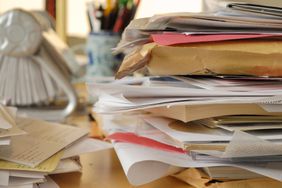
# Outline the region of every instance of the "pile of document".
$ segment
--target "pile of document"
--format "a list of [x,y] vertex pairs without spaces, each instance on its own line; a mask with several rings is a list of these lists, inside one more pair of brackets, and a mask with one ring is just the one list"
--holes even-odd
[[[116,50],[127,53],[116,78],[120,78],[145,68],[150,76],[139,78],[126,77],[120,80],[104,82],[93,82],[88,84],[90,93],[99,98],[94,107],[94,112],[102,114],[104,128],[108,134],[108,139],[113,141],[115,149],[130,183],[138,186],[171,174],[195,187],[231,187],[235,185],[250,187],[266,186],[277,187],[282,187],[282,96],[282,42],[281,38],[282,24],[281,17],[266,14],[262,11],[242,13],[242,11],[230,10],[230,4],[224,10],[214,13],[179,13],[160,15],[132,21],[123,34],[123,38]],[[259,5],[251,5],[262,10],[271,8],[276,11],[277,7],[267,7]]]
[[56,183],[47,175],[77,171],[81,171],[81,167],[78,155],[84,153],[111,147],[112,145],[95,139],[87,138],[88,130],[67,125],[46,122],[44,121],[21,117],[17,117],[15,108],[6,107],[1,105],[0,122],[1,127],[0,164],[0,187],[15,187],[20,188],[47,187],[58,187]]

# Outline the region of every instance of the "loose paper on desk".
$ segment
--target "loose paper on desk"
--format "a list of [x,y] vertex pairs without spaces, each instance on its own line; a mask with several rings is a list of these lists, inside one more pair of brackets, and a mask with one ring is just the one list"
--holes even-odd
[[92,152],[101,150],[108,149],[114,147],[110,143],[96,139],[90,138],[85,138],[78,140],[77,143],[72,144],[71,146],[65,149],[62,159],[65,159],[70,157],[77,156],[84,153]]
[[[18,188],[34,188],[33,184],[24,184],[24,185],[10,186],[12,187],[15,188],[13,187]],[[8,186],[0,186],[0,188],[11,188]]]
[[69,158],[70,159],[65,159],[61,160],[55,170],[48,174],[57,174],[73,172],[81,172],[82,167],[80,163],[77,160]]
[[10,161],[34,167],[36,166],[56,153],[76,140],[87,134],[89,131],[82,129],[64,125],[48,123],[43,121],[36,120],[25,118],[18,118],[18,126],[29,134],[26,135],[18,136],[12,139],[11,145],[6,147],[0,148],[0,158]]
[[[20,129],[15,126],[12,126],[12,128],[6,129],[0,129],[0,138],[3,138],[4,139],[11,136],[14,136],[26,134],[26,132]],[[1,124],[1,119],[0,122]]]
[[129,181],[134,185],[138,185],[146,183],[167,175],[172,174],[182,169],[178,167],[189,168],[199,168],[203,167],[224,166],[231,166],[241,168],[247,170],[281,181],[282,179],[282,162],[272,163],[266,163],[259,165],[256,163],[239,163],[209,162],[193,161],[188,155],[174,152],[170,152],[157,150],[150,148],[138,145],[126,143],[115,143],[114,147]]
[[[12,187],[15,188],[13,187],[18,188],[34,188],[33,184],[24,184],[24,185],[10,186]],[[9,188],[9,186],[1,186],[0,188]]]
[[[114,147],[121,162],[123,168],[130,183],[134,185],[139,185],[144,184],[176,172],[181,170],[181,168],[170,166],[172,165],[166,164],[158,161],[150,160],[153,158],[149,157],[155,154],[158,156],[162,154],[162,152],[159,152],[153,149],[147,148],[143,146],[136,145],[128,143],[114,143]],[[149,158],[144,159],[145,155]],[[150,151],[155,152],[150,154]],[[135,151],[139,151],[136,154]],[[163,155],[160,159],[164,157]]]
[[39,178],[37,179],[42,178],[40,179],[44,178],[47,173],[42,172],[26,171],[11,170],[10,172],[9,170],[10,176],[15,177],[30,178]]
[[44,179],[40,178],[39,179],[37,178],[24,178],[14,177],[10,177],[9,182],[9,183],[8,187],[12,186],[11,187],[15,186],[15,187],[24,185],[38,183],[43,183],[45,179],[44,177]]
[[54,182],[56,181],[52,180],[49,176],[46,176],[46,181],[43,183],[37,184],[37,187],[35,188],[61,188]]
[[35,167],[31,167],[29,166],[23,165],[16,163],[3,160],[0,160],[0,169],[7,170],[13,170],[33,172],[44,172],[48,173],[54,171],[58,164],[63,154],[63,152],[59,152],[54,155],[41,163]]
[[9,171],[0,171],[0,186],[8,186],[9,182],[9,178],[10,174]]

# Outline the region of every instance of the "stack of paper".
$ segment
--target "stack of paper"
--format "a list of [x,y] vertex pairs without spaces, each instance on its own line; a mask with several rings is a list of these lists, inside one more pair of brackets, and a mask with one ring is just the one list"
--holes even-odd
[[236,184],[254,186],[259,184],[277,187],[281,187],[282,157],[282,102],[282,67],[281,18],[277,15],[255,12],[246,12],[247,8],[262,8],[275,11],[282,8],[228,4],[221,12],[193,14],[189,13],[179,13],[160,15],[133,21],[124,32],[123,37],[115,51],[123,51],[127,54],[117,74],[117,78],[121,78],[135,71],[145,67],[151,76],[136,80],[130,79],[109,82],[105,83],[97,82],[88,84],[90,93],[99,97],[93,111],[103,114],[103,123],[105,130],[109,133],[108,139],[113,141],[115,149],[130,183],[140,185],[170,174],[178,172],[184,169],[189,169],[175,176],[196,187],[231,187],[230,184]]
[[[7,132],[6,135],[13,136],[9,145],[0,146],[0,187],[34,188],[32,187],[36,185],[39,187],[46,186],[56,187],[54,182],[46,175],[53,174],[80,171],[81,167],[78,155],[84,153],[111,147],[111,144],[86,137],[88,130],[83,129],[67,125],[65,125],[27,118],[20,117],[16,117],[13,108],[1,107],[1,125],[6,128],[11,124],[11,128],[2,132]],[[24,134],[15,136],[19,132]]]

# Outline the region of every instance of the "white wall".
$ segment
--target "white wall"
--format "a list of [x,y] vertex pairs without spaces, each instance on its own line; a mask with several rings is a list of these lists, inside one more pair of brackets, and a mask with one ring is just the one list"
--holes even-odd
[[20,8],[28,10],[44,10],[45,6],[45,0],[0,0],[0,13],[2,13],[8,10],[15,8]]
[[89,26],[88,21],[86,10],[86,3],[90,1],[88,0],[68,0],[67,3],[67,35],[72,36],[77,36],[84,37],[88,34],[90,30]]

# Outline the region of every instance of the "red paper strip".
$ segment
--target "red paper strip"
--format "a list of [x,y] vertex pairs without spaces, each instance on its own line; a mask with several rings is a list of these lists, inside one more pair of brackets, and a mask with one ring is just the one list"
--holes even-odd
[[125,133],[117,132],[119,133],[114,133],[108,136],[106,139],[110,140],[114,140],[120,142],[125,142],[130,143],[137,144],[145,146],[162,150],[175,152],[182,153],[187,153],[183,149],[172,146],[165,144],[159,142],[145,137],[139,136],[133,133]]

